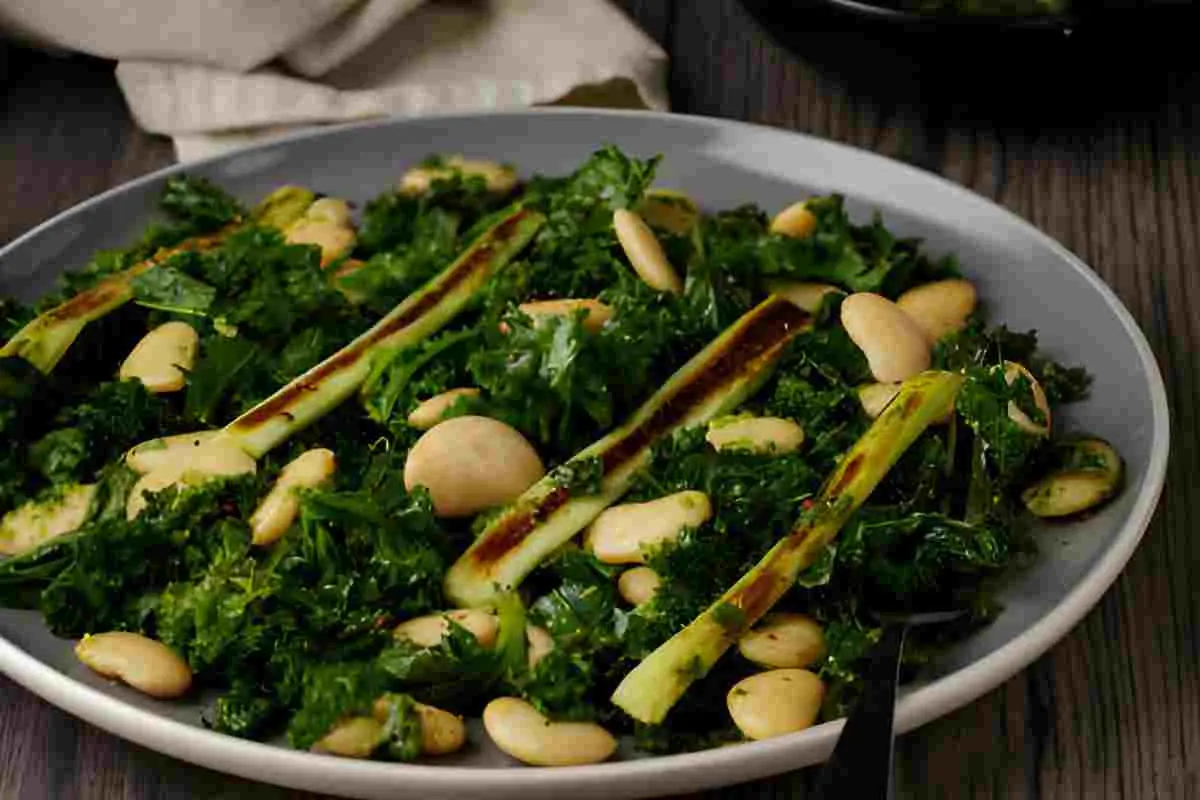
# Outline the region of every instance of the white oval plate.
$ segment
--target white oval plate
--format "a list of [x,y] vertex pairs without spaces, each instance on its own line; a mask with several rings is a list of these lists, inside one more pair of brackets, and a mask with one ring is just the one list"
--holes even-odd
[[[896,716],[899,731],[909,731],[967,703],[1011,677],[1065,635],[1101,597],[1130,557],[1151,518],[1162,487],[1168,451],[1168,410],[1162,380],[1150,349],[1129,312],[1093,272],[1060,245],[1011,213],[950,182],[879,156],[801,135],[729,121],[652,113],[550,110],[386,121],[321,130],[189,166],[249,200],[282,183],[302,183],[326,193],[363,201],[392,186],[403,168],[434,152],[458,152],[512,162],[523,172],[566,173],[600,145],[609,142],[638,155],[664,154],[657,184],[684,190],[711,209],[752,201],[771,211],[811,193],[843,192],[854,217],[862,219],[878,208],[889,226],[903,235],[924,236],[932,252],[957,252],[968,275],[977,282],[994,319],[1019,330],[1037,328],[1049,353],[1094,372],[1093,398],[1070,409],[1067,421],[1111,439],[1128,462],[1127,490],[1101,513],[1082,523],[1043,532],[1041,558],[1031,569],[1014,577],[1001,597],[1007,607],[995,623],[946,654],[902,695]],[[746,781],[816,763],[829,755],[843,724],[838,720],[781,738],[677,756],[626,759],[600,765],[554,769],[517,767],[489,746],[477,728],[472,750],[437,765],[360,762],[304,753],[215,734],[200,725],[199,705],[160,704],[98,678],[75,662],[68,642],[50,636],[35,613],[0,610],[0,668],[22,685],[73,714],[144,746],[215,769],[306,790],[366,798],[607,798],[661,795]],[[82,264],[97,248],[119,246],[140,232],[165,177],[181,170],[175,166],[96,197],[30,232],[0,252],[0,292],[30,298],[45,290],[59,271]]]

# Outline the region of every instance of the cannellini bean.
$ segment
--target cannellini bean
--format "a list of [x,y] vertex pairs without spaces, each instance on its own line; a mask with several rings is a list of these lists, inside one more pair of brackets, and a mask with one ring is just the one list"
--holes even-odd
[[137,633],[115,631],[86,636],[77,644],[75,651],[77,658],[92,670],[105,677],[118,679],[144,694],[163,699],[180,697],[187,692],[192,682],[192,673],[186,662],[170,648],[160,642]]
[[[353,716],[340,721],[321,739],[312,746],[312,751],[351,758],[369,758],[382,742],[391,707],[385,698],[379,698],[372,707],[372,716]],[[421,730],[421,753],[425,755],[442,755],[455,752],[463,746],[466,736],[465,725],[460,717],[438,708],[414,701],[412,708],[419,719]]]
[[[439,708],[421,703],[415,702],[412,707],[420,719],[421,729],[421,754],[434,756],[450,754],[462,748],[466,739],[466,729],[462,718],[456,715]],[[384,723],[389,713],[387,701],[380,700],[375,704],[374,713],[376,719]]]
[[97,488],[94,484],[72,486],[59,496],[48,500],[31,500],[7,513],[0,522],[0,554],[13,555],[25,552],[45,542],[76,530],[88,519]]
[[127,466],[139,474],[146,474],[175,461],[188,451],[210,441],[220,434],[221,430],[209,430],[174,435],[150,440],[136,445],[127,452],[124,459]]
[[518,431],[500,421],[481,416],[467,415],[443,421],[424,433],[411,449],[406,460],[404,475],[405,487],[410,491],[422,485],[430,492],[436,514],[443,517],[465,517],[515,499],[545,474],[545,469],[535,449]]
[[410,169],[400,180],[400,191],[407,194],[421,194],[430,190],[434,181],[451,177],[456,173],[483,178],[488,191],[498,194],[508,194],[517,186],[517,176],[513,169],[492,161],[469,159],[457,155],[447,157],[444,161],[445,166],[438,167],[420,166]]
[[553,638],[547,630],[539,626],[526,625],[527,659],[528,666],[531,670],[547,655],[554,649],[555,645]]
[[186,374],[194,365],[198,343],[198,335],[193,327],[183,322],[173,321],[154,328],[137,343],[120,367],[119,376],[120,380],[138,380],[152,393],[166,393],[182,390],[186,384]]
[[712,515],[712,507],[706,494],[696,491],[682,491],[647,502],[618,505],[606,509],[597,516],[585,532],[585,544],[601,562],[612,564],[642,563],[647,551],[658,545],[675,539],[687,528],[696,527],[707,521]]
[[1034,405],[1042,412],[1044,422],[1040,424],[1031,419],[1018,405],[1015,401],[1008,401],[1008,417],[1023,430],[1031,434],[1039,436],[1049,436],[1051,422],[1050,409],[1047,398],[1040,384],[1027,368],[1020,364],[1005,360],[1004,365],[1006,383],[1011,385],[1017,380],[1018,376],[1024,376],[1029,382]]
[[312,745],[311,751],[344,757],[364,759],[369,758],[379,746],[384,735],[383,723],[371,717],[363,716],[354,716],[343,720],[335,725],[326,735]]
[[336,198],[322,198],[313,202],[301,217],[289,225],[284,232],[285,241],[292,244],[309,244],[318,246],[321,251],[321,265],[326,266],[351,250],[356,242],[356,234],[351,222],[351,214],[347,201]]
[[807,201],[800,201],[789,206],[777,213],[770,223],[769,232],[796,238],[807,238],[815,231],[817,224],[816,218],[807,207]]
[[609,732],[595,723],[581,722],[551,722],[526,701],[512,697],[501,697],[491,701],[483,711],[484,727],[493,741],[503,752],[524,763],[539,766],[566,766],[599,763],[609,758],[615,750],[617,742]]
[[948,279],[917,286],[903,293],[896,301],[897,306],[912,318],[925,333],[930,342],[935,342],[950,333],[958,331],[966,326],[967,320],[977,305],[977,293],[973,283],[963,279]]
[[407,420],[409,425],[420,430],[428,430],[442,421],[445,414],[460,398],[480,396],[481,392],[478,388],[466,387],[452,389],[433,396],[423,401],[408,415]]
[[489,648],[495,645],[499,631],[499,621],[495,615],[482,609],[459,609],[443,613],[413,618],[397,626],[394,630],[394,636],[399,639],[404,639],[419,647],[435,647],[449,634],[451,622],[464,628],[474,636],[481,646]]
[[679,236],[688,236],[699,218],[699,211],[694,201],[685,193],[674,190],[659,188],[652,188],[645,193],[636,210],[645,222]]
[[147,504],[146,496],[176,485],[198,485],[213,478],[252,474],[257,470],[255,461],[235,444],[223,437],[216,437],[192,448],[180,448],[171,460],[143,475],[132,487],[126,505],[127,518],[131,520],[137,517]]
[[1025,490],[1022,494],[1022,500],[1031,513],[1041,518],[1054,518],[1071,516],[1100,505],[1112,497],[1118,487],[1112,476],[1100,471],[1061,471],[1052,473]]
[[797,306],[812,314],[818,312],[826,296],[831,293],[840,293],[841,289],[833,285],[813,282],[777,281],[768,282],[768,288],[772,293],[777,294]]
[[727,706],[734,723],[747,738],[758,740],[784,735],[806,729],[817,720],[824,697],[824,684],[814,673],[800,669],[777,669],[753,675],[739,682],[728,693]]
[[605,303],[592,299],[559,299],[524,303],[519,305],[520,311],[533,318],[549,316],[572,316],[582,310],[586,312],[583,322],[584,328],[594,333],[599,331],[613,316],[613,309]]
[[658,291],[679,294],[683,292],[683,282],[669,262],[661,245],[650,228],[639,215],[626,209],[617,209],[613,216],[613,226],[618,240],[632,267],[646,284]]
[[929,368],[931,361],[930,344],[921,328],[894,303],[879,295],[871,293],[855,293],[844,299],[841,308],[841,319],[847,333],[863,353],[876,380],[882,382],[904,381]]
[[804,430],[799,424],[791,420],[775,417],[733,417],[711,421],[706,434],[706,441],[718,451],[731,450],[745,450],[756,453],[769,454],[784,454],[798,451],[804,440]]
[[651,601],[661,586],[661,578],[652,568],[644,566],[639,566],[624,571],[618,578],[618,592],[625,601],[635,606],[640,606]]
[[347,226],[351,224],[351,212],[348,201],[340,198],[324,197],[315,200],[305,212],[304,216],[312,220],[328,222],[338,225]]
[[768,615],[763,621],[739,640],[738,649],[745,658],[761,666],[772,668],[800,668],[809,666],[823,658],[827,649],[823,630],[816,621],[804,614],[780,612]]
[[903,382],[895,382],[865,384],[857,388],[857,392],[860,402],[866,415],[872,419],[878,418],[899,393]]
[[253,513],[250,520],[253,544],[262,546],[273,543],[292,525],[299,511],[299,500],[295,494],[296,490],[316,488],[326,482],[333,474],[336,468],[336,460],[333,452],[324,448],[315,448],[307,451],[296,457],[282,469],[273,487]]

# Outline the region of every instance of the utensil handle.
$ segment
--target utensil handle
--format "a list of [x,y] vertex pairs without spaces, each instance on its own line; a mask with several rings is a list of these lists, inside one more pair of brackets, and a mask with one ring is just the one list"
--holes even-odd
[[908,625],[896,624],[885,628],[880,640],[874,648],[864,676],[864,690],[845,725],[832,756],[822,771],[815,796],[816,800],[883,800],[893,797],[894,714],[901,652]]

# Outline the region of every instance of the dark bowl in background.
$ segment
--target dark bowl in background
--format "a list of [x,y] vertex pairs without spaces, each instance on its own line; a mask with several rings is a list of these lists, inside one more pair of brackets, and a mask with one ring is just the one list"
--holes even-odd
[[1194,34],[1200,16],[1200,2],[1173,0],[1075,0],[1076,14],[1063,16],[1009,17],[918,14],[891,9],[862,0],[739,0],[768,35],[805,62],[818,66],[823,74],[847,83],[852,92],[870,94],[882,103],[946,106],[955,114],[1023,125],[1077,125],[1110,114],[1157,109],[1171,85],[1196,73]]

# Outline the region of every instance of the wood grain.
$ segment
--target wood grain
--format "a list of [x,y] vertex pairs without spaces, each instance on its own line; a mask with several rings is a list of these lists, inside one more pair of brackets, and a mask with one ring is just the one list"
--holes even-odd
[[[1014,800],[1188,798],[1200,795],[1200,595],[1191,585],[1200,563],[1197,433],[1200,425],[1200,224],[1200,78],[1186,61],[1091,62],[1092,80],[980,97],[949,77],[844,63],[879,44],[867,35],[814,22],[801,59],[764,35],[749,15],[731,0],[622,0],[621,4],[671,55],[671,94],[675,110],[743,119],[789,128],[871,149],[945,175],[1029,219],[1091,264],[1127,304],[1152,343],[1167,382],[1176,442],[1164,501],[1140,549],[1114,587],[1078,628],[1030,668],[976,702],[899,740],[900,797],[1005,799]],[[106,63],[17,54],[0,91],[0,243],[104,188],[170,162],[170,145],[133,127]],[[0,798],[272,798],[298,795],[195,768],[116,739],[45,704],[5,679],[0,679]],[[750,798],[803,797],[813,778],[810,770],[709,795]]]

